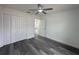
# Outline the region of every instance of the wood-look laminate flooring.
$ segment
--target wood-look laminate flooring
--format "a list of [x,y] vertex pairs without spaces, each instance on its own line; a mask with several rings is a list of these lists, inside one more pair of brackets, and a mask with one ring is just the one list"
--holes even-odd
[[47,40],[42,38],[31,38],[33,39],[28,39],[30,40],[26,39],[21,41],[11,44],[5,46],[1,48],[0,49],[0,55],[74,55],[76,54],[62,47],[54,42],[51,42],[51,40]]

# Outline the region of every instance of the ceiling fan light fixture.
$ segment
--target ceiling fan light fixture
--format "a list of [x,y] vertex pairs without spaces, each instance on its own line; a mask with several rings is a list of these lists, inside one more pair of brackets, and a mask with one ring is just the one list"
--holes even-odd
[[39,10],[38,11],[38,12],[42,12],[44,10],[41,9]]
[[[54,9],[52,8],[42,8],[44,7],[40,4],[37,5],[38,8],[36,9],[29,9],[29,11],[33,11],[36,13],[34,14],[44,13],[42,14],[47,14],[46,11],[49,11]],[[29,13],[31,12],[27,12]]]

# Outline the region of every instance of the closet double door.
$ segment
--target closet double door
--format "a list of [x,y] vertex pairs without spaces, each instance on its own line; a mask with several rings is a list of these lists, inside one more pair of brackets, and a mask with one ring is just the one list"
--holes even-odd
[[26,28],[27,24],[26,26],[26,21],[25,17],[21,16],[12,15],[7,13],[0,13],[0,47],[4,46],[5,45],[19,41],[27,38],[26,36],[27,26]]

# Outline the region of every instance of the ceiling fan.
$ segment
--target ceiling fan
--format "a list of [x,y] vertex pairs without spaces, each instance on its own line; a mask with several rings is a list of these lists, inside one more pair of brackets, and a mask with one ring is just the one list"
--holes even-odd
[[35,9],[29,9],[29,12],[27,13],[30,13],[30,11],[36,11],[35,15],[36,14],[43,13],[43,14],[47,14],[46,11],[53,10],[53,8],[42,8],[44,7],[40,4],[37,4],[37,7],[39,8]]

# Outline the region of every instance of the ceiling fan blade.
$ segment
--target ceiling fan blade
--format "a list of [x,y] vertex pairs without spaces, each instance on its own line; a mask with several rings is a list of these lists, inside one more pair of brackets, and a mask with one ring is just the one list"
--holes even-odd
[[36,14],[40,13],[38,12],[34,13]]
[[37,11],[37,9],[29,9],[29,11]]
[[46,12],[42,11],[42,13],[47,14]]
[[27,11],[27,13],[32,13],[29,11]]
[[45,8],[47,9],[42,9],[46,11],[49,10],[53,10],[53,8]]

